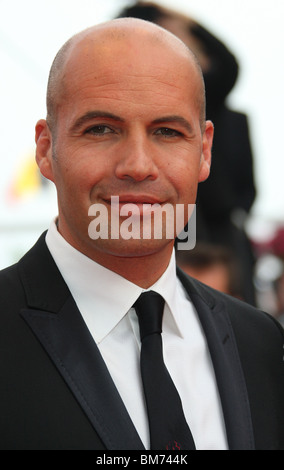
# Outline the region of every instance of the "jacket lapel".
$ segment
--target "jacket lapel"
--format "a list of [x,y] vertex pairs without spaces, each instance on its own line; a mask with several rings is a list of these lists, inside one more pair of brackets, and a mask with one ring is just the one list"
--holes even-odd
[[178,275],[189,295],[196,309],[206,337],[214,369],[223,410],[229,448],[231,450],[254,450],[254,439],[248,395],[234,334],[225,305],[221,300],[217,302],[213,296],[200,284],[187,277],[183,272],[178,269]]
[[108,450],[121,450],[144,449],[143,445],[114,384],[99,351],[68,289],[55,264],[46,246],[43,235],[36,245],[19,263],[20,274],[27,294],[29,308],[22,310],[21,314],[32,330],[48,354],[79,403]]

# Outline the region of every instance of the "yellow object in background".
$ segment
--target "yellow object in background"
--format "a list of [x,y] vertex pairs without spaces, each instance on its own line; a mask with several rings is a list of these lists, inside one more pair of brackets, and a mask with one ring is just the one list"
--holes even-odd
[[30,156],[25,158],[18,167],[15,177],[9,189],[9,198],[16,200],[32,195],[37,192],[38,192],[42,185],[40,173],[35,160],[34,156]]

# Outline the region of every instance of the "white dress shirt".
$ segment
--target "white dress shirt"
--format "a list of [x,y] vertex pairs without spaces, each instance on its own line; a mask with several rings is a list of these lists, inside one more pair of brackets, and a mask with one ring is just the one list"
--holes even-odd
[[[80,311],[83,318],[97,345],[129,414],[146,449],[150,447],[147,414],[140,375],[139,357],[140,353],[140,341],[138,321],[133,305],[143,289],[93,261],[72,247],[58,232],[55,222],[52,222],[46,237],[46,243]],[[197,450],[227,450],[227,441],[220,401],[213,368],[206,341],[197,315],[193,306],[176,275],[175,257],[173,252],[169,266],[159,280],[149,289],[158,292],[166,300],[163,319],[163,346],[165,363],[179,392],[183,405],[184,412],[194,438]]]

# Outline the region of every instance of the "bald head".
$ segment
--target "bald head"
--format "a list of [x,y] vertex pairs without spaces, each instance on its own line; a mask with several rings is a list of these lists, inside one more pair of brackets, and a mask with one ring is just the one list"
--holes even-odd
[[169,51],[169,62],[172,54],[184,60],[192,69],[197,77],[199,84],[196,96],[196,100],[200,109],[200,121],[203,129],[205,121],[205,97],[203,77],[198,61],[192,51],[178,38],[166,30],[150,22],[138,19],[130,18],[122,18],[106,22],[89,28],[77,34],[69,39],[61,48],[58,52],[53,62],[49,76],[47,92],[47,122],[52,132],[55,133],[55,128],[57,112],[58,107],[65,97],[66,85],[68,78],[67,66],[71,63],[76,63],[73,59],[83,53],[88,56],[88,60],[95,63],[97,58],[107,51],[110,54],[115,45],[120,44],[121,55],[128,50],[129,46],[135,43],[140,45],[140,53],[143,54],[143,45],[147,43],[165,50]]

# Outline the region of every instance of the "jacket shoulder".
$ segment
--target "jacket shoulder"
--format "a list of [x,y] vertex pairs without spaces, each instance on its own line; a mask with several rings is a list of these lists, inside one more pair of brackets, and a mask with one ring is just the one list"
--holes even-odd
[[8,304],[9,306],[15,302],[18,298],[25,299],[24,289],[20,277],[18,269],[18,263],[17,263],[0,271],[0,314],[4,304]]

